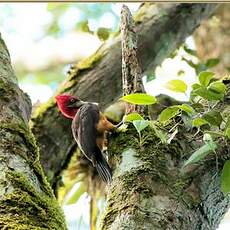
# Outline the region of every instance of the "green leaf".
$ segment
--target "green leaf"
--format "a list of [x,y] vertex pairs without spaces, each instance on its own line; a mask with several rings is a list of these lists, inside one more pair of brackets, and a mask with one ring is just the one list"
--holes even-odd
[[134,93],[136,94],[131,94],[124,96],[119,100],[121,100],[125,101],[129,103],[141,105],[147,105],[154,104],[158,101],[157,100],[154,96],[143,93]]
[[192,114],[194,111],[192,107],[186,104],[181,104],[183,105],[178,105],[179,108],[183,111],[189,114]]
[[131,113],[129,114],[124,117],[124,121],[127,122],[131,122],[135,120],[143,120],[144,119],[140,114],[136,113]]
[[229,116],[226,123],[224,133],[224,135],[230,139],[230,116]]
[[[76,203],[84,192],[86,192],[86,188],[83,182],[78,182],[79,184],[78,188],[74,191],[72,195],[70,195],[70,196],[65,202],[65,204],[69,205],[72,204]],[[71,194],[71,191],[70,192]]]
[[184,57],[182,57],[182,60],[186,62],[187,64],[193,68],[196,68],[197,65],[192,61],[187,59]]
[[217,65],[220,61],[220,59],[216,58],[211,58],[210,60],[209,58],[205,64],[208,68],[211,68]]
[[219,94],[217,93],[222,94],[226,94],[227,89],[224,83],[218,81],[214,81],[216,82],[213,82],[209,85],[208,90],[210,91]]
[[192,121],[191,116],[189,116],[182,114],[181,116],[182,122],[183,120],[185,130],[191,130],[192,128]]
[[229,160],[225,162],[221,175],[221,189],[225,196],[226,195],[230,192],[230,160]]
[[220,112],[216,111],[212,110],[214,111],[211,111],[207,113],[204,114],[203,117],[208,123],[214,126],[220,126],[220,125],[222,121],[223,120],[221,115]]
[[226,125],[225,128],[230,128],[230,114],[227,119]]
[[163,123],[168,121],[172,118],[179,114],[180,110],[180,108],[176,106],[172,106],[170,107],[169,107],[165,109],[160,113],[159,117],[159,121]]
[[226,128],[224,134],[224,135],[230,139],[230,128]]
[[148,127],[150,123],[148,122],[150,121],[144,120],[135,120],[132,122],[137,131],[138,133],[139,131],[139,133],[147,127]]
[[193,153],[186,162],[185,162],[183,167],[184,167],[190,164],[195,163],[201,160],[211,152],[209,151],[213,151],[217,148],[217,144],[216,146],[215,142],[210,142],[205,144]]
[[208,86],[210,82],[211,79],[213,78],[214,74],[213,72],[204,71],[200,73],[198,77],[199,79],[200,84],[204,86]]
[[213,91],[207,89],[206,87],[202,86],[198,88],[196,88],[196,89],[192,91],[193,96],[194,94],[202,97],[205,99],[210,101],[215,100],[222,100],[224,96],[225,95],[221,93],[217,93]]
[[154,73],[152,72],[148,72],[150,73],[147,73],[146,77],[147,77],[146,81],[149,82],[156,79],[156,77]]
[[192,85],[192,89],[195,90],[201,87],[201,85],[197,83],[195,83]]
[[208,99],[208,90],[204,87],[199,85],[199,86],[198,88],[198,83],[197,85],[193,85],[193,89],[194,88],[192,92],[192,94],[193,94],[197,95],[206,99]]
[[199,128],[200,127],[203,125],[208,124],[208,123],[205,119],[199,118],[195,118],[192,122],[192,126],[195,127]]
[[189,54],[193,56],[197,56],[197,54],[196,50],[194,50],[187,47],[189,46],[186,45],[183,47],[185,51]]
[[111,31],[111,29],[102,27],[100,27],[99,29],[98,27],[97,34],[98,38],[103,41],[107,40],[109,38]]
[[204,105],[200,103],[194,103],[193,102],[192,107],[196,112],[202,112],[204,109]]
[[187,86],[185,82],[181,80],[179,80],[175,79],[177,80],[172,80],[166,83],[166,85],[165,85],[167,89],[177,92],[185,93],[187,89]]
[[81,21],[77,23],[76,27],[77,29],[82,31],[85,32],[90,33],[91,32],[89,26],[87,18],[86,20]]
[[151,127],[153,128],[156,135],[161,141],[163,143],[167,143],[167,134],[158,128],[152,123],[154,122],[151,122]]

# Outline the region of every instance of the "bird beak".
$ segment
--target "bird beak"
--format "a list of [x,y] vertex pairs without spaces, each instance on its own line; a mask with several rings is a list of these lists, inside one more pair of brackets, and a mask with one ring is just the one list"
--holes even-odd
[[71,104],[66,107],[71,108],[77,108],[75,107],[79,108],[85,104],[86,104],[88,103],[80,100],[79,101],[75,101],[77,102]]

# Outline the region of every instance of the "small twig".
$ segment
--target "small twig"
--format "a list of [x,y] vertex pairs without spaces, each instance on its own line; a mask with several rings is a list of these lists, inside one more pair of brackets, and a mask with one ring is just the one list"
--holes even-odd
[[[140,93],[144,92],[144,89],[142,81],[142,72],[138,61],[137,54],[137,36],[135,32],[134,22],[129,8],[125,5],[122,6],[121,15],[121,31],[122,53],[122,71],[123,95],[131,94],[132,93]],[[139,112],[143,111],[143,107],[139,106],[137,106],[137,107],[133,109]]]

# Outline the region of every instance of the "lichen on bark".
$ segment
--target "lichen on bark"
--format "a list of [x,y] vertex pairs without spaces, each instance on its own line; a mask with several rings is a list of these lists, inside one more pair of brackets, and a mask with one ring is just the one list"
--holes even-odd
[[[183,129],[177,134],[177,138],[169,144],[163,144],[150,127],[144,130],[142,134],[145,140],[144,144],[140,147],[139,138],[134,128],[129,126],[128,131],[119,134],[110,144],[108,150],[111,154],[111,163],[113,163],[115,169],[112,183],[109,189],[106,210],[102,218],[101,229],[111,230],[112,229],[180,229],[215,229],[229,206],[229,197],[224,198],[220,190],[219,179],[220,181],[220,171],[216,171],[215,158],[211,158],[208,165],[198,167],[192,172],[182,172],[182,166],[186,157],[197,147],[197,143],[193,142],[188,143],[189,134]],[[224,201],[227,206],[222,206]],[[223,155],[223,150],[219,152]],[[207,185],[211,183],[211,187]]]
[[10,57],[7,49],[2,39],[0,39],[0,137],[0,167],[1,171],[0,178],[0,229],[67,229],[65,223],[64,216],[54,196],[51,188],[45,176],[39,160],[39,150],[28,124],[28,120],[30,119],[31,103],[27,95],[18,87],[16,78],[10,63]]

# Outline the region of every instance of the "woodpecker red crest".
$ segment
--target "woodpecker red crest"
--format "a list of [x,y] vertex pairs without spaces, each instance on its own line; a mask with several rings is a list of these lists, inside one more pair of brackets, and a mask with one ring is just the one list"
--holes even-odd
[[[73,119],[79,109],[82,104],[80,103],[78,108],[77,106],[77,102],[81,102],[81,100],[77,97],[66,94],[62,94],[55,97],[57,103],[59,109],[65,117]],[[72,107],[70,106],[73,105]]]
[[75,140],[83,153],[92,163],[96,168],[100,176],[104,181],[108,183],[112,180],[112,172],[102,152],[106,144],[106,136],[105,138],[106,131],[111,131],[116,127],[107,120],[105,116],[99,111],[99,106],[95,103],[85,102],[81,100],[77,97],[65,94],[61,94],[63,95],[56,96],[57,104],[61,112],[65,117],[73,119],[71,128]]

